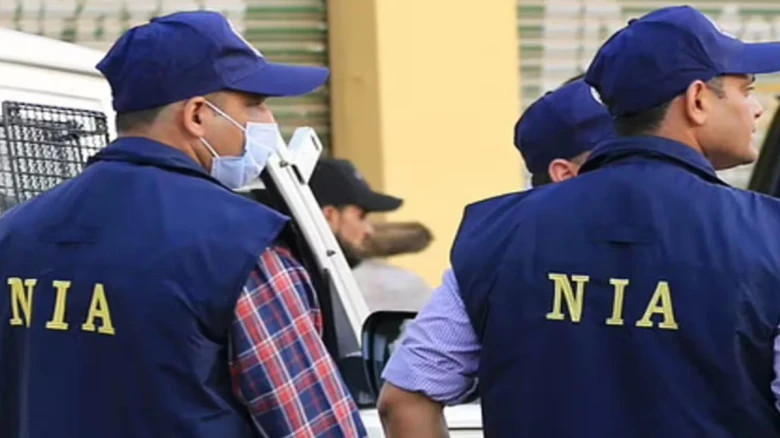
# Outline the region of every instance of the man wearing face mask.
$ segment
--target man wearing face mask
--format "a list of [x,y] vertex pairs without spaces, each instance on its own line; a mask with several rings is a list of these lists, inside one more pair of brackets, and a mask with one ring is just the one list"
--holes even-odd
[[289,219],[231,191],[257,178],[280,137],[265,96],[290,96],[308,93],[327,81],[326,69],[272,64],[249,46],[220,14],[202,11],[171,14],[127,31],[97,66],[111,84],[119,138],[91,159],[83,174],[9,212],[0,221],[0,278],[10,292],[0,294],[0,320],[0,350],[0,436],[34,438],[58,436],[87,438],[184,437],[353,437],[366,435],[354,404],[320,338],[321,320],[316,295],[302,266],[275,241]]

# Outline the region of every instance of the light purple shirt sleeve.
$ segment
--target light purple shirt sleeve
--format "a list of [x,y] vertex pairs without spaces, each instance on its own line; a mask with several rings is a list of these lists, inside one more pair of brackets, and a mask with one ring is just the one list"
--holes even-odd
[[[774,342],[774,364],[775,378],[771,385],[772,390],[775,397],[775,408],[780,412],[780,335],[776,335]],[[780,332],[780,327],[778,327],[778,332]]]
[[476,391],[476,375],[479,364],[480,346],[460,295],[457,283],[452,269],[445,272],[442,285],[433,293],[431,299],[405,331],[404,337],[383,371],[383,378],[395,386],[411,392],[421,392],[431,399],[446,405],[454,405],[462,402]]

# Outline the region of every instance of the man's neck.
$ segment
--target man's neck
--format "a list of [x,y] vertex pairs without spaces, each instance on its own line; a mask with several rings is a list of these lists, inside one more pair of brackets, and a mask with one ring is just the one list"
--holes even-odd
[[145,129],[132,130],[124,131],[118,134],[118,138],[135,137],[145,138],[165,145],[180,151],[189,156],[192,160],[201,165],[204,169],[208,170],[211,165],[211,160],[209,156],[201,157],[191,145],[186,140],[182,140],[179,136],[174,136],[157,130]]
[[663,127],[652,135],[659,137],[675,141],[688,146],[700,153],[706,156],[700,144],[692,134],[692,133],[670,127]]

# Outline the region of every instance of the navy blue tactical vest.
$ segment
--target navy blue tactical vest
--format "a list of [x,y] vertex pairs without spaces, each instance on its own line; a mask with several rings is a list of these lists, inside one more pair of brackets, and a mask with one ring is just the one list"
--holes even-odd
[[0,278],[5,290],[0,296],[0,435],[4,438],[176,438],[254,437],[253,423],[232,392],[229,365],[228,332],[231,327],[236,301],[259,255],[272,243],[288,219],[231,191],[214,180],[184,153],[146,139],[129,138],[116,141],[97,155],[81,175],[8,212],[0,221]]
[[681,143],[646,137],[620,140],[599,147],[579,177],[563,183],[469,205],[452,251],[452,263],[466,307],[482,346],[479,374],[485,432],[487,437],[604,438],[752,438],[780,436],[780,421],[771,387],[773,379],[773,343],[780,320],[780,201],[729,187],[720,181],[705,158]]

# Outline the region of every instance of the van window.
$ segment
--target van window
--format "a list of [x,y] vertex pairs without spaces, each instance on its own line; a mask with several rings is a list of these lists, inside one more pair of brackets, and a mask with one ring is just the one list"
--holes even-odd
[[89,157],[107,145],[109,141],[106,116],[102,112],[5,100],[0,106],[0,212],[5,211],[14,205],[27,200],[79,174],[83,169]]

